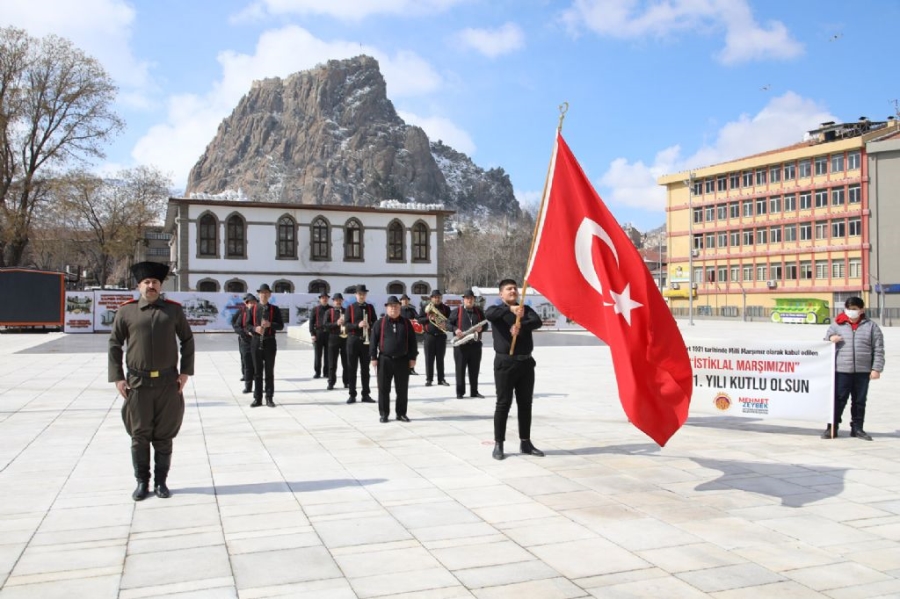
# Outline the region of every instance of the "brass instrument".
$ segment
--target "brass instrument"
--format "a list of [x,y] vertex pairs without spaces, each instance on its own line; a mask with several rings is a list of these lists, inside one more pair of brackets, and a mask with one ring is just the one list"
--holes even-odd
[[346,325],[343,321],[345,312],[343,309],[339,309],[340,316],[339,319],[341,322],[339,330],[339,337],[344,339],[348,337]]
[[368,309],[363,309],[364,315],[362,321],[366,326],[363,329],[362,337],[363,339],[363,345],[369,345],[369,332]]
[[483,319],[482,321],[462,332],[462,336],[454,338],[451,342],[451,347],[457,347],[470,342],[476,338],[479,332],[479,329],[486,325],[488,321]]
[[437,328],[444,333],[448,332],[446,327],[448,318],[437,309],[433,303],[430,303],[425,306],[424,311],[426,314],[429,321]]

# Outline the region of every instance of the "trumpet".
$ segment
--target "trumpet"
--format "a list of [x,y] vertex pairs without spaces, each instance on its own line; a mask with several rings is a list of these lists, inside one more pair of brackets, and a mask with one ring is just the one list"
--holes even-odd
[[446,327],[448,318],[442,313],[431,303],[430,303],[425,306],[424,311],[426,314],[429,321],[437,328],[444,333],[448,332]]
[[481,328],[487,324],[488,320],[483,320],[466,330],[462,331],[462,335],[451,340],[451,347],[457,347],[470,342],[475,339],[479,333]]
[[369,330],[368,311],[364,309],[364,315],[362,321],[365,326],[363,329],[362,337],[363,341],[363,345],[369,345]]
[[340,316],[339,321],[341,322],[339,330],[339,338],[347,338],[348,336],[346,325],[343,321],[344,319],[344,309],[339,309]]

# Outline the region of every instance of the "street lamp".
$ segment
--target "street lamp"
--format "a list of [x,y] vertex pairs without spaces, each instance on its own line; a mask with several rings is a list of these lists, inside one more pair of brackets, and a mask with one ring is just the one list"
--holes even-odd
[[688,187],[689,199],[688,205],[689,235],[689,283],[688,287],[689,301],[689,325],[694,326],[693,315],[693,287],[694,283],[693,279],[694,275],[693,261],[694,249],[693,224],[693,217],[692,202],[694,179],[692,171],[684,184]]

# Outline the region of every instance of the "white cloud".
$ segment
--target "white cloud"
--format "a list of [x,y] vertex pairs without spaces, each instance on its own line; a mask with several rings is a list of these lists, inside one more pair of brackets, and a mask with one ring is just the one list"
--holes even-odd
[[398,111],[399,116],[407,123],[421,127],[425,132],[430,141],[440,141],[454,149],[470,157],[476,152],[476,146],[470,135],[451,121],[443,117],[423,117],[407,111]]
[[373,15],[385,14],[402,16],[432,14],[444,11],[469,0],[333,0],[329,1],[315,0],[257,0],[232,18],[235,20],[245,20],[258,19],[268,15],[325,15],[341,20],[359,21]]
[[773,99],[755,116],[742,115],[720,128],[712,145],[703,146],[690,156],[682,158],[680,145],[671,146],[657,153],[652,164],[646,164],[642,161],[629,162],[626,158],[618,158],[611,163],[609,168],[599,181],[599,185],[610,191],[601,194],[606,201],[648,210],[661,211],[665,209],[665,189],[655,181],[659,176],[720,163],[801,142],[806,132],[816,128],[823,122],[840,120],[813,101],[803,98],[791,91],[781,96]]
[[542,198],[542,191],[536,190],[527,190],[525,191],[515,191],[515,196],[521,209],[536,214],[540,206]]
[[524,48],[525,44],[525,37],[520,27],[513,23],[509,22],[496,29],[480,29],[468,28],[461,31],[456,37],[461,46],[473,49],[490,58],[494,58]]
[[42,37],[49,34],[55,34],[70,40],[74,45],[98,60],[120,87],[119,101],[132,107],[143,108],[152,104],[148,96],[156,89],[150,75],[150,64],[136,59],[131,48],[132,29],[135,19],[135,10],[123,0],[81,0],[74,2],[67,0],[4,0],[0,16],[0,24],[7,24],[25,29],[33,36]]
[[794,58],[804,53],[803,45],[793,39],[784,24],[778,21],[772,21],[762,26],[755,20],[747,0],[671,0],[646,3],[635,0],[574,0],[571,6],[562,13],[562,20],[574,35],[585,28],[599,35],[625,39],[647,37],[668,37],[684,31],[694,35],[697,31],[725,29],[725,46],[717,55],[717,59],[724,64],[734,64],[757,60]]
[[345,59],[364,53],[378,58],[390,99],[432,93],[442,85],[442,79],[428,63],[412,52],[399,52],[391,56],[375,48],[362,46],[355,42],[319,40],[301,27],[290,26],[270,31],[260,36],[253,55],[227,51],[219,54],[218,59],[222,67],[222,77],[203,95],[192,94],[176,95],[169,98],[166,122],[155,125],[138,141],[131,155],[138,163],[153,164],[165,171],[173,173],[176,187],[184,187],[190,170],[214,136],[219,124],[234,108],[242,96],[248,92],[253,81],[269,77],[283,77],[333,59]]

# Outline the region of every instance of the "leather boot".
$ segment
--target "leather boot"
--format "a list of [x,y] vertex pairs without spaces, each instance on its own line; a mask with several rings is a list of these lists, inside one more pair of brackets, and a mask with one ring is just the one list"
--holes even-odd
[[530,440],[521,440],[520,449],[522,454],[531,455],[539,457],[544,457],[545,453],[538,449],[532,444]]
[[165,454],[155,453],[154,483],[154,492],[158,498],[170,498],[171,494],[166,484],[167,478],[171,463],[171,454]]
[[146,498],[149,494],[150,464],[150,447],[140,448],[132,447],[132,458],[135,478],[138,483],[132,495],[133,501],[140,501]]
[[495,446],[492,453],[492,457],[497,460],[501,460],[505,459],[504,449],[503,446],[503,441],[499,442],[495,442]]

